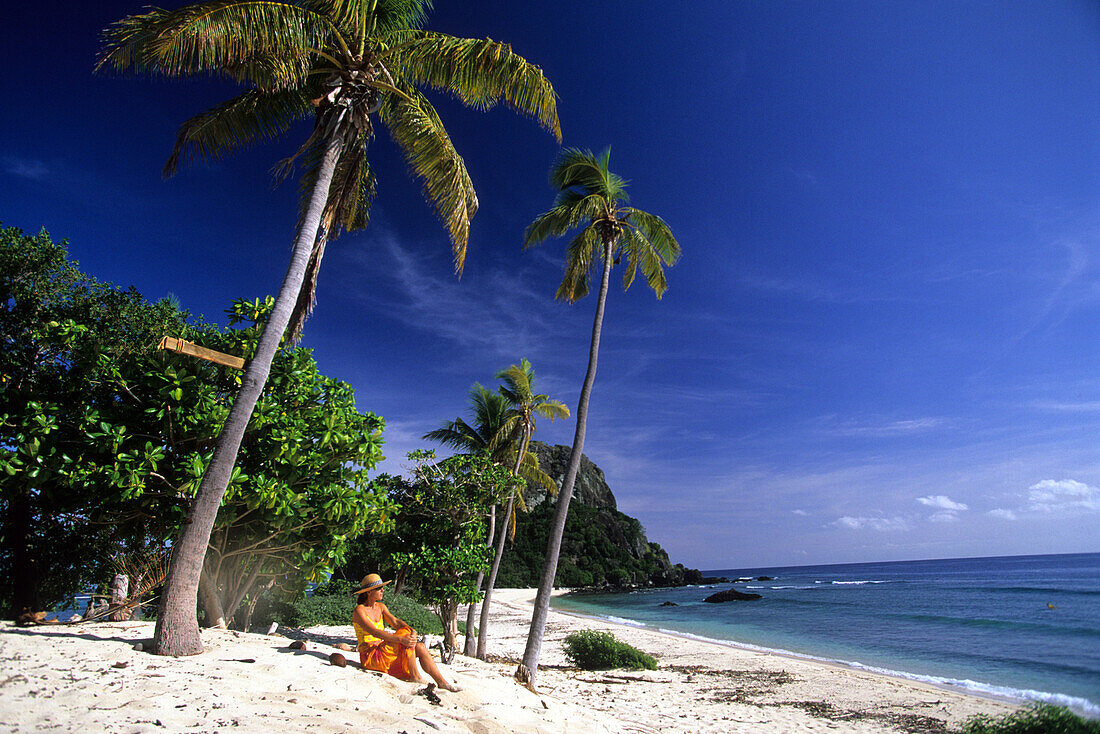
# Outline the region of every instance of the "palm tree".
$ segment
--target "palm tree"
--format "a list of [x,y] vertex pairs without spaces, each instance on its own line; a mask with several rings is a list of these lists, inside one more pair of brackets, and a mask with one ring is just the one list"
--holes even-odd
[[[505,397],[486,388],[479,383],[475,383],[470,392],[469,398],[471,406],[472,425],[459,417],[424,435],[424,439],[438,442],[464,453],[486,453],[498,463],[504,462],[508,445],[507,436],[513,429],[516,420]],[[467,607],[464,655],[473,656],[475,652],[474,623],[476,612],[476,603],[472,602]],[[490,507],[486,545],[492,547],[496,532],[496,503]],[[480,591],[484,578],[484,572],[479,572],[475,586]]]
[[285,332],[295,338],[312,306],[319,264],[329,238],[365,226],[376,183],[365,153],[379,122],[389,130],[449,232],[457,271],[463,267],[470,220],[477,208],[477,198],[463,162],[431,104],[417,87],[447,91],[469,106],[482,110],[500,100],[537,120],[560,139],[555,94],[540,69],[512,52],[509,46],[489,40],[463,39],[420,29],[431,0],[209,0],[175,10],[154,9],[122,19],[105,31],[105,47],[96,68],[173,76],[208,75],[231,79],[247,87],[240,95],[183,123],[164,172],[169,176],[183,159],[215,160],[229,151],[285,133],[298,119],[313,117],[313,132],[295,154],[282,163],[284,175],[299,157],[304,161],[299,218],[290,263],[263,334],[245,370],[238,393],[173,552],[157,624],[154,649],[158,654],[185,655],[202,652],[196,617],[196,595],[203,559],[216,514],[230,478],[245,428],[268,377],[271,362]]
[[558,191],[553,208],[537,217],[525,230],[524,248],[533,246],[552,236],[561,236],[576,228],[581,228],[568,247],[565,275],[555,297],[573,304],[589,292],[589,271],[597,258],[602,258],[602,272],[592,332],[588,366],[580,394],[576,416],[577,422],[569,463],[560,490],[548,541],[545,561],[523,660],[516,672],[517,679],[533,688],[568,509],[583,451],[589,402],[596,370],[601,328],[612,266],[626,256],[627,262],[623,285],[628,289],[640,269],[648,284],[660,299],[667,287],[662,265],[672,265],[679,257],[680,247],[666,223],[658,216],[627,206],[626,181],[609,171],[609,147],[598,156],[587,150],[565,149],[551,170],[550,183]]
[[[512,473],[519,476],[521,470],[521,463],[529,457],[528,447],[535,428],[535,414],[554,420],[559,417],[568,418],[570,410],[560,401],[550,399],[548,395],[533,393],[534,373],[528,360],[522,358],[519,365],[514,364],[497,374],[496,378],[504,381],[499,393],[507,399],[515,416],[515,421],[520,433],[520,442],[517,448]],[[502,531],[497,539],[494,557],[482,602],[476,656],[481,659],[485,659],[490,603],[503,553],[506,535],[514,534],[514,506],[517,500],[522,503],[524,497],[517,491],[513,491],[509,495],[504,517]]]
[[[460,417],[444,423],[442,427],[423,435],[425,439],[438,442],[464,453],[485,453],[495,464],[511,467],[512,474],[523,477],[526,482],[540,483],[554,494],[558,490],[555,482],[540,469],[537,457],[529,452],[517,453],[517,439],[522,438],[523,426],[520,420],[521,415],[513,406],[511,399],[502,393],[496,393],[476,382],[469,393],[471,423],[467,422]],[[476,603],[470,603],[467,608],[466,633],[464,655],[475,656],[474,624],[476,612]],[[496,504],[490,506],[489,523],[486,545],[493,548],[496,537]],[[480,590],[485,577],[483,572],[479,572],[475,586]],[[509,496],[510,505],[517,491],[514,487]],[[511,527],[506,520],[505,528]]]

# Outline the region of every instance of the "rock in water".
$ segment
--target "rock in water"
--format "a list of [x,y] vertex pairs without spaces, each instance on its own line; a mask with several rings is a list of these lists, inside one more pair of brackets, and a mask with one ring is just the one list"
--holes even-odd
[[741,592],[735,589],[730,589],[709,596],[704,599],[704,602],[715,603],[719,603],[731,601],[754,600],[762,598],[761,594]]
[[339,653],[332,653],[329,657],[329,663],[335,666],[342,668],[346,667],[347,662],[344,656]]
[[658,606],[665,607],[673,607],[678,606],[678,604],[674,602],[668,601],[666,601],[662,603]]

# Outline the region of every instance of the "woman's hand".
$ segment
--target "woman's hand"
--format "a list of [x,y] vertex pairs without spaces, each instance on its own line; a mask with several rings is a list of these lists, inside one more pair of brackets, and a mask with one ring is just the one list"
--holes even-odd
[[400,637],[401,643],[405,648],[412,648],[417,644],[418,638],[414,629],[409,628],[409,635]]

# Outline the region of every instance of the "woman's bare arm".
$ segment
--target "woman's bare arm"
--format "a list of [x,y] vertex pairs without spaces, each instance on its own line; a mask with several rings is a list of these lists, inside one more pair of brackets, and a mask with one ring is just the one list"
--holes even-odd
[[[358,604],[353,613],[353,620],[368,631],[371,635],[396,645],[410,647],[416,643],[413,635],[405,636],[400,636],[389,632],[384,629],[384,625],[377,625],[368,617],[363,606]],[[391,620],[399,622],[382,604],[382,620],[394,627],[407,626],[402,623],[400,625],[392,624]]]
[[398,629],[406,627],[412,631],[414,640],[416,634],[411,625],[398,618],[389,611],[388,607],[382,604],[382,618],[387,624],[395,629]]

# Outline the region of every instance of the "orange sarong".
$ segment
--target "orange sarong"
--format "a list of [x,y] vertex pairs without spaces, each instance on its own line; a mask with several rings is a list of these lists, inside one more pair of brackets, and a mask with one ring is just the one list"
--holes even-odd
[[[362,666],[366,669],[384,672],[403,680],[413,680],[412,668],[415,654],[414,648],[407,648],[375,637],[358,625],[354,625],[359,640],[358,649]],[[405,637],[412,633],[408,627],[395,631],[396,636]]]

